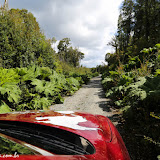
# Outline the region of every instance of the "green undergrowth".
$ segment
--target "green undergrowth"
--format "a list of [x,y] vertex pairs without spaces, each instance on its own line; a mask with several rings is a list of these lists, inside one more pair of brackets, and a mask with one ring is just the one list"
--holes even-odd
[[[142,160],[146,158],[151,159],[156,159],[160,152],[160,91],[160,44],[157,44],[155,47],[147,49],[143,49],[138,56],[128,59],[128,63],[122,64],[120,63],[115,70],[110,70],[102,75],[102,84],[106,93],[106,97],[111,99],[114,106],[115,106],[123,112],[123,117],[125,121],[124,126],[124,132],[128,133],[124,139],[126,140],[127,146],[133,146],[129,150],[135,151]],[[134,153],[132,159],[136,159]]]
[[58,103],[63,103],[64,99],[63,97],[66,96],[72,95],[80,88],[82,84],[87,83],[92,76],[93,76],[90,72],[86,71],[83,73],[75,73],[73,72],[65,75],[64,73],[53,70],[48,67],[41,67],[33,65],[27,68],[16,68],[8,69],[0,68],[0,113],[3,113],[12,111],[33,110],[42,109],[46,109],[51,105]]

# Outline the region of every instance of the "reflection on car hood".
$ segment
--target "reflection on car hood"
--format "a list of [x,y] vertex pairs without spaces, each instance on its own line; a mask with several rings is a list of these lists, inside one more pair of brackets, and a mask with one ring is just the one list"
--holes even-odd
[[47,123],[51,124],[65,127],[77,130],[95,130],[98,128],[91,128],[88,126],[89,127],[81,126],[78,124],[82,122],[87,122],[86,118],[83,117],[79,115],[71,114],[73,116],[52,116],[40,117],[36,117],[36,119],[37,121],[35,122],[40,122]]

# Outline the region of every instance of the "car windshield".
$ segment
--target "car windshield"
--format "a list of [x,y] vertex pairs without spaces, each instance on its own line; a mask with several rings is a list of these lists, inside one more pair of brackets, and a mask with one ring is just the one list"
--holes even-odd
[[87,155],[92,154],[96,151],[95,150],[93,146],[89,141],[82,137],[76,134],[60,129],[43,125],[27,123],[25,122],[20,122],[4,121],[0,121],[0,133],[4,134],[10,137],[14,138],[32,145],[43,149],[51,153],[61,155]]

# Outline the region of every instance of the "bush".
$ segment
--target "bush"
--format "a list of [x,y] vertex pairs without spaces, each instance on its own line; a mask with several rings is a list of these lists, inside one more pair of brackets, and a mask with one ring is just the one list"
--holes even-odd
[[0,71],[0,109],[1,113],[3,112],[10,111],[9,107],[7,106],[11,105],[11,107],[13,107],[17,104],[20,99],[21,91],[18,85],[19,81],[20,83],[20,78],[18,74],[13,70],[15,69],[9,69],[11,70],[1,68]]
[[[116,70],[110,71],[106,74],[103,75],[102,84],[106,92],[106,96],[110,98],[113,101],[114,105],[118,106],[123,112],[123,117],[125,120],[125,128],[126,132],[131,134],[134,138],[128,143],[133,143],[137,148],[137,143],[135,140],[135,135],[140,135],[138,145],[142,148],[145,144],[149,149],[146,151],[153,154],[153,158],[157,156],[160,150],[159,146],[160,138],[159,136],[160,132],[159,119],[159,118],[154,119],[154,117],[159,117],[160,113],[160,67],[160,63],[159,59],[160,51],[160,44],[157,44],[155,47],[147,49],[142,50],[140,54],[134,58],[130,58],[128,64],[122,64],[118,66]],[[138,150],[139,154],[142,151]],[[145,156],[142,152],[142,157]]]
[[59,103],[63,103],[63,96],[66,95],[71,95],[80,88],[81,84],[85,83],[89,80],[91,76],[87,74],[88,75],[78,74],[71,74],[67,76],[63,75],[62,73],[58,73],[55,71],[47,67],[41,67],[34,65],[27,68],[5,69],[1,68],[0,71],[0,98],[1,96],[0,104],[0,112],[7,112],[13,110],[19,110],[32,109],[30,110],[39,109],[44,109],[48,108],[51,104]]

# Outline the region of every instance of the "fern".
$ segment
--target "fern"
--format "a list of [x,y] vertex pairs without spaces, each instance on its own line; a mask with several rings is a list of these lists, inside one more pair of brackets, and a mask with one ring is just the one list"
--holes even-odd
[[74,77],[70,77],[66,78],[63,74],[58,73],[46,67],[41,67],[34,65],[27,68],[6,69],[0,68],[0,95],[1,101],[6,102],[0,104],[1,109],[5,111],[6,110],[7,112],[7,105],[16,110],[35,109],[42,109],[43,107],[47,108],[50,105],[54,103],[62,103],[64,100],[63,96],[66,95],[70,95],[72,94],[79,89],[81,83],[82,83],[84,76],[88,81],[89,77],[89,74],[83,75],[77,74],[75,78]]
[[159,97],[160,99],[160,76],[159,76],[152,78],[148,77],[146,82],[143,86],[142,88],[146,91],[148,96],[152,96],[152,97],[156,96],[158,98]]
[[41,75],[41,79],[43,79],[43,80],[47,78],[49,78],[50,75],[52,75],[52,70],[48,67],[42,67],[40,70]]
[[44,87],[44,93],[46,96],[47,98],[49,95],[54,96],[56,95],[61,91],[59,86],[58,85],[54,85],[54,84],[50,82],[46,82],[45,86]]
[[79,84],[78,80],[72,77],[68,78],[67,79],[67,80],[71,85],[75,87],[79,87],[80,84]]
[[80,86],[79,82],[77,82],[79,81],[72,77],[69,78],[66,78],[67,82],[68,85],[71,91],[73,91],[73,92],[78,90]]
[[49,82],[42,80],[35,79],[30,83],[35,86],[36,93],[37,92],[43,94],[45,94],[46,97],[50,96],[49,95],[53,96],[60,92],[60,91],[59,87],[55,84],[51,83],[53,82]]
[[[119,82],[118,80],[118,85],[123,85],[127,86],[131,83],[133,82],[133,77],[130,76],[132,75],[126,75],[127,73],[123,74],[120,76]],[[128,74],[129,74],[129,73],[128,72]]]

